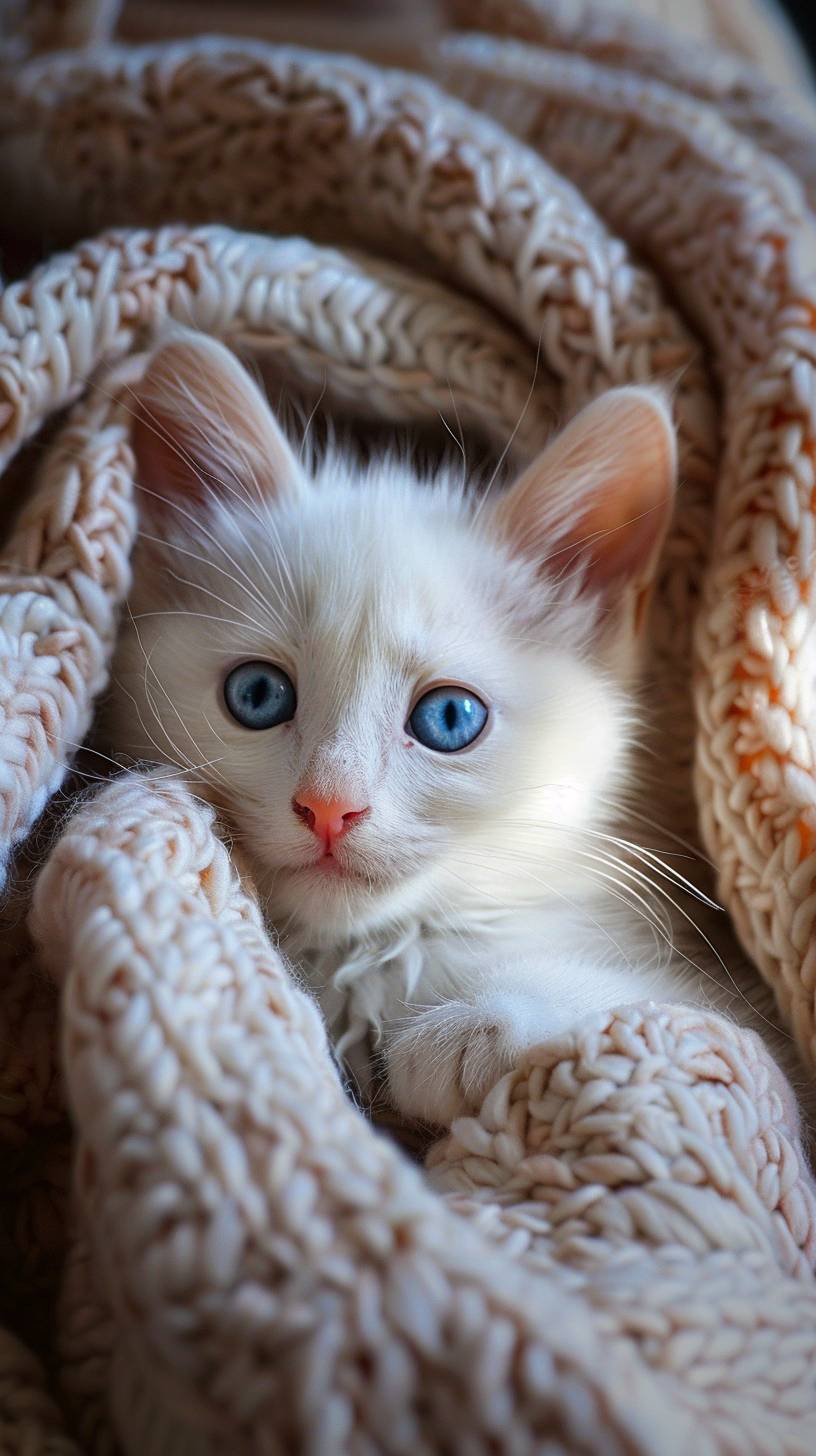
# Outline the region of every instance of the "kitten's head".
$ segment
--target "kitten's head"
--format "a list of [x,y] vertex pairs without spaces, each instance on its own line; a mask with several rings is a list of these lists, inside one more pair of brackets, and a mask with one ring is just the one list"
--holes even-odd
[[116,662],[110,721],[117,751],[178,764],[208,789],[249,859],[274,921],[324,943],[412,913],[444,918],[462,904],[481,914],[575,889],[574,836],[597,824],[620,786],[632,727],[631,688],[647,599],[674,498],[675,448],[670,416],[659,393],[633,388],[610,392],[588,407],[505,493],[477,498],[445,477],[419,483],[405,464],[381,459],[362,471],[331,451],[312,474],[299,464],[260,392],[232,356],[214,341],[192,336],[169,341],[155,354],[140,388],[133,433],[143,532],[135,563],[135,584]]

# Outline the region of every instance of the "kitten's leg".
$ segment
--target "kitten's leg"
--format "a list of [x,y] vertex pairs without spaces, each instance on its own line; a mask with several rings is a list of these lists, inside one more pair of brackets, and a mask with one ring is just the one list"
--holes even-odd
[[558,966],[526,961],[491,967],[490,974],[474,974],[472,985],[457,999],[416,1011],[409,1021],[384,1027],[384,1056],[390,1094],[395,1107],[405,1115],[448,1127],[454,1117],[477,1109],[492,1086],[534,1046],[570,1030],[591,1012],[650,999],[678,999],[678,978],[657,984],[653,972],[647,975],[630,966],[614,968],[559,958]]

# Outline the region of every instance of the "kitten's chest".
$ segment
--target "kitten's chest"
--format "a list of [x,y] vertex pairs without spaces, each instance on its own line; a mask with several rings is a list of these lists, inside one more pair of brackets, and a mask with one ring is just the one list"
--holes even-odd
[[401,1019],[423,1004],[455,995],[458,981],[444,939],[419,922],[375,936],[327,947],[305,947],[296,958],[299,969],[319,1002],[335,1047],[342,1054],[373,1033],[375,1042],[383,1027]]
[[354,1049],[364,1046],[375,1051],[385,1032],[401,1029],[415,1012],[460,1000],[471,1001],[482,991],[489,991],[507,963],[529,955],[534,945],[542,957],[557,958],[567,943],[589,945],[597,931],[592,925],[584,929],[559,912],[522,917],[510,911],[480,925],[469,922],[437,924],[432,920],[420,920],[335,946],[291,948],[290,955],[319,1003],[338,1054],[355,1063]]

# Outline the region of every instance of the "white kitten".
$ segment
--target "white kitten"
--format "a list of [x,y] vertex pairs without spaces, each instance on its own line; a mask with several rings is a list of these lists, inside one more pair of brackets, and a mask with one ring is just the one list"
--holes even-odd
[[628,387],[591,404],[504,494],[479,501],[445,477],[419,482],[404,464],[382,458],[363,471],[331,452],[311,477],[298,463],[260,392],[222,345],[193,336],[171,340],[155,353],[140,390],[133,438],[145,515],[133,590],[115,667],[110,722],[116,751],[180,765],[217,804],[247,859],[282,947],[319,996],[339,1049],[364,1082],[372,1053],[383,1056],[393,1099],[402,1112],[444,1123],[479,1098],[523,1049],[571,1026],[589,1011],[641,1000],[689,995],[686,965],[658,953],[640,916],[624,914],[601,834],[627,781],[635,718],[632,698],[646,603],[673,504],[676,449],[669,411],[659,392]]

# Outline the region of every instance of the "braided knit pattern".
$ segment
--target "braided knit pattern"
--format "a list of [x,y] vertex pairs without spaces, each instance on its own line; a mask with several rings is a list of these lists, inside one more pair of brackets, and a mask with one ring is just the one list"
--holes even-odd
[[66,1433],[59,1410],[43,1389],[42,1377],[37,1362],[28,1350],[4,1331],[0,1331],[0,1450],[4,1456],[33,1453],[37,1456],[81,1456],[81,1450]]
[[[655,1005],[621,1008],[531,1052],[430,1154],[424,1174],[371,1129],[341,1088],[318,1014],[283,967],[210,812],[167,775],[126,775],[84,802],[56,837],[35,821],[65,813],[58,797],[106,680],[136,527],[128,403],[149,345],[169,319],[208,330],[336,411],[395,421],[443,421],[526,458],[561,418],[608,385],[664,378],[675,390],[683,489],[656,596],[649,687],[660,708],[661,803],[676,830],[693,834],[692,753],[704,836],[742,940],[774,989],[805,1056],[816,1062],[811,921],[816,910],[816,747],[810,737],[816,403],[816,238],[801,188],[814,188],[811,101],[791,107],[742,61],[699,53],[643,17],[668,18],[664,0],[638,0],[636,16],[602,0],[479,0],[450,10],[480,35],[452,32],[427,60],[433,80],[247,40],[19,57],[89,37],[114,7],[38,0],[28,13],[28,39],[0,76],[0,179],[20,229],[61,235],[67,250],[0,292],[0,461],[8,462],[56,411],[68,408],[0,554],[0,851],[7,878],[0,1000],[1,1317],[57,1362],[72,1435],[83,1455],[238,1452],[536,1452],[810,1456],[816,1444],[816,1205],[791,1087],[758,1038],[709,1012]],[[33,1359],[9,1335],[0,1337],[0,1455],[72,1451]],[[65,1251],[65,1093],[75,1133],[73,1228],[54,1342],[54,1265]],[[701,0],[687,33],[736,34],[727,0]],[[55,988],[61,1000],[61,1070],[55,1062]]]
[[[675,19],[668,8],[663,20],[635,14],[627,7],[598,0],[451,0],[448,7],[452,20],[464,30],[486,32],[530,42],[551,51],[577,52],[606,66],[660,81],[715,108],[736,131],[743,132],[767,152],[781,159],[804,183],[811,206],[816,199],[816,157],[812,136],[816,127],[816,107],[810,97],[787,82],[785,88],[770,83],[766,72],[724,49],[718,54],[707,47],[702,54],[699,39],[679,38],[669,27]],[[758,60],[764,63],[768,53],[758,49]]]
[[[801,1176],[790,1092],[757,1040],[713,1018],[670,1007],[623,1012],[535,1053],[488,1096],[479,1118],[461,1122],[432,1158],[434,1182],[454,1191],[449,1211],[389,1144],[367,1131],[341,1091],[316,1008],[290,981],[212,828],[212,813],[165,779],[132,776],[105,791],[75,817],[37,882],[31,925],[45,962],[63,985],[63,1036],[70,1099],[77,1125],[76,1197],[99,1279],[118,1316],[107,1358],[114,1408],[128,1451],[176,1450],[185,1408],[233,1450],[298,1449],[321,1451],[488,1450],[491,1441],[512,1439],[512,1449],[669,1453],[697,1440],[704,1452],[728,1449],[739,1411],[745,1450],[803,1450],[816,1410],[808,1361],[816,1328],[813,1198]],[[82,1286],[84,1312],[74,1363],[104,1348],[92,1288]],[[712,1323],[708,1298],[722,1283],[734,1314]]]
[[10,51],[12,60],[32,53],[83,46],[108,37],[120,7],[119,0],[0,0],[0,20],[2,24],[2,42]]
[[[695,51],[716,59],[717,68],[735,60],[751,64],[756,82],[762,74],[783,92],[799,92],[798,101],[806,101],[804,92],[813,75],[794,30],[777,0],[758,0],[747,4],[742,0],[690,0],[680,8],[673,0],[530,0],[537,11],[546,9],[562,23],[569,24],[576,14],[587,22],[587,44],[591,47],[596,26],[605,26],[618,37],[626,35],[627,44],[647,50],[661,41],[666,50],[676,50],[681,57],[692,54],[686,42],[692,42]],[[469,28],[499,28],[501,22],[494,8],[489,27],[478,18],[483,0],[475,0]],[[527,7],[528,0],[510,0],[507,10],[513,17],[510,23],[515,26],[520,6]],[[449,0],[449,11],[460,4],[460,0]],[[54,0],[38,0],[45,5]]]

